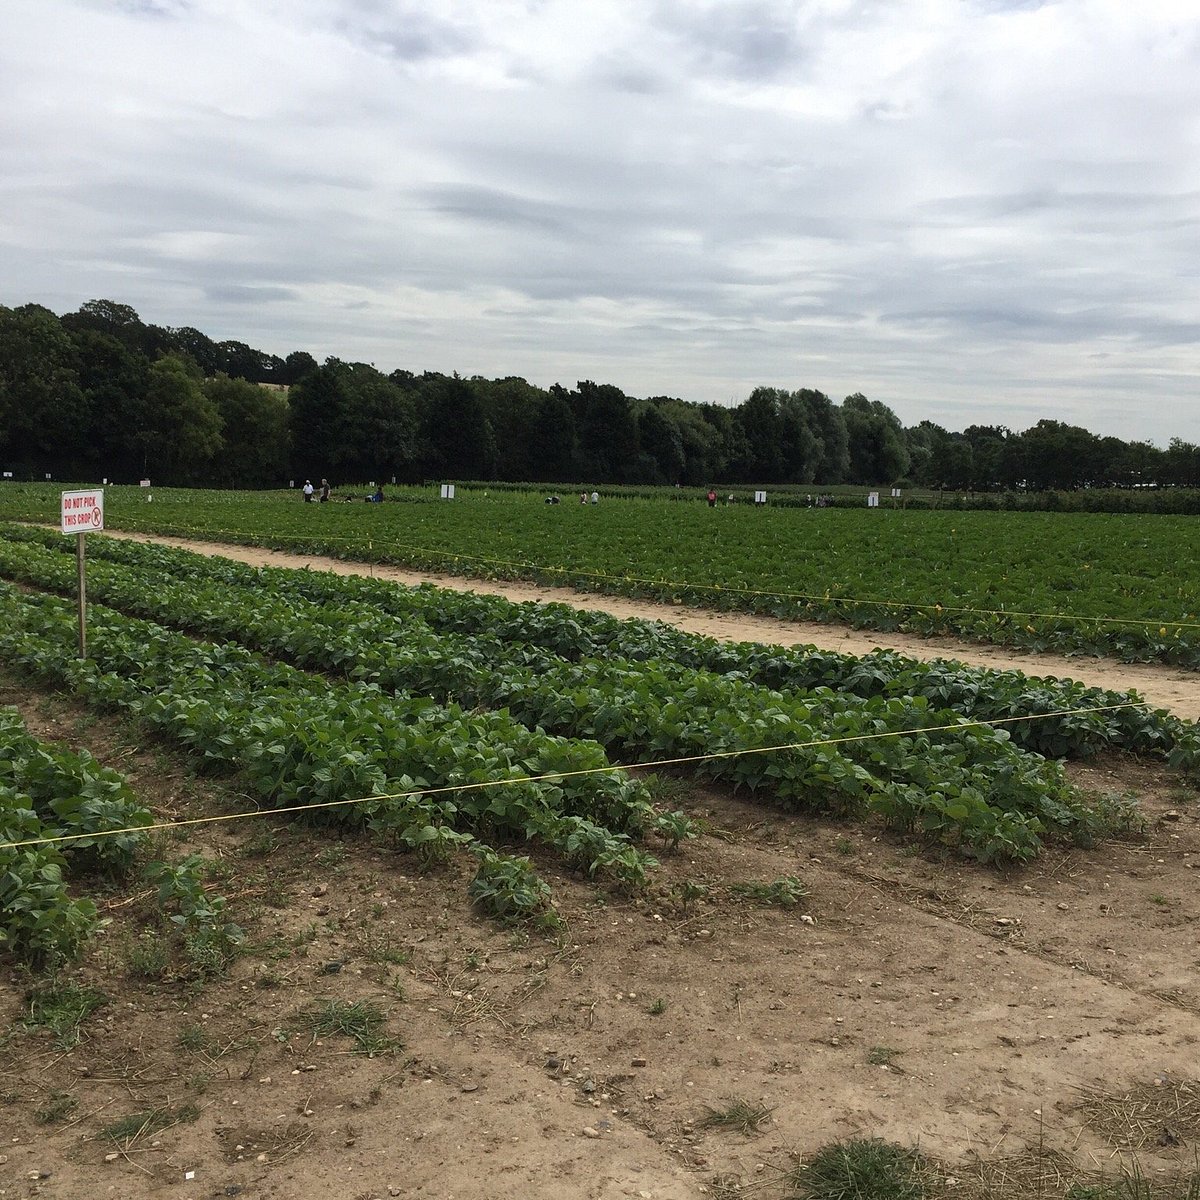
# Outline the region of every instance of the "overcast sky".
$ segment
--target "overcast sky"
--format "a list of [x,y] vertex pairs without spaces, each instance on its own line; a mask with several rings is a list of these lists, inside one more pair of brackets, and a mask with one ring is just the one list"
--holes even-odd
[[911,422],[1028,424],[1047,416],[1128,438],[1200,440],[1200,4],[1192,0],[181,0],[1,0],[0,5],[0,304],[43,303],[61,314],[96,296],[132,304],[147,323],[186,325],[283,355],[295,349],[405,369],[522,376],[543,386],[589,378],[641,394],[737,403],[757,384],[867,393]]

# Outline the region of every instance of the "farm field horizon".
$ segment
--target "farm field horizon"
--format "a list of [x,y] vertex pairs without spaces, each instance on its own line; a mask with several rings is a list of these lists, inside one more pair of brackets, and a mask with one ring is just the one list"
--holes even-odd
[[[898,1154],[892,1169],[920,1172],[913,1200],[1066,1200],[1153,1173],[1145,1200],[1176,1200],[1194,1186],[1192,1098],[1200,1076],[1191,939],[1200,733],[1194,723],[1132,704],[1123,692],[881,652],[864,656],[702,638],[659,623],[325,571],[268,567],[100,534],[89,537],[90,659],[75,657],[73,541],[51,528],[0,526],[0,732],[13,764],[5,841],[78,831],[80,850],[9,847],[5,918],[9,955],[29,960],[0,985],[0,1077],[13,1133],[0,1186],[82,1191],[107,1170],[123,1195],[145,1197],[193,1172],[206,1188],[304,1200],[342,1194],[472,1197],[501,1176],[529,1197],[827,1197],[808,1185],[823,1151]],[[176,533],[200,514],[206,537],[389,553],[417,526],[443,564],[482,541],[493,558],[503,528],[534,547],[542,507],[480,504],[303,505],[296,499],[129,491],[107,509],[115,533],[150,511]],[[601,505],[560,520],[560,553],[654,544],[627,536],[655,507]],[[751,510],[710,545],[714,563],[763,524],[780,543],[788,527]],[[1120,1114],[1137,1111],[1167,1124],[1175,1143],[1136,1138]],[[63,805],[61,776],[84,779],[100,804]],[[737,511],[706,508],[677,522],[696,536]],[[121,836],[97,866],[96,834],[117,824]],[[675,762],[651,773],[625,764]],[[175,827],[139,834],[151,818]]]
[[[297,492],[235,492],[107,487],[105,520],[109,528],[251,544],[490,579],[520,579],[730,611],[743,611],[923,635],[945,635],[1039,651],[1200,666],[1200,568],[1193,517],[1135,514],[985,512],[835,508],[777,508],[720,502],[715,508],[663,488],[662,499],[610,498],[584,506],[568,495],[560,505],[545,505],[543,493],[465,489],[446,502],[431,488],[388,488],[388,503],[303,504]],[[59,484],[10,484],[0,488],[0,519],[56,522]]]

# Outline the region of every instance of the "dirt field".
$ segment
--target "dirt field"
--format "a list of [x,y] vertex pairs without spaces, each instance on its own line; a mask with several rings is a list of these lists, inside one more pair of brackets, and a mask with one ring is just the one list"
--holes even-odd
[[[1137,793],[1147,816],[1145,835],[1092,850],[1052,851],[1031,867],[1000,874],[891,840],[868,827],[789,817],[723,793],[689,788],[678,797],[707,831],[663,862],[651,892],[633,900],[539,861],[567,920],[568,934],[555,940],[509,933],[473,916],[465,898],[466,865],[420,876],[411,858],[272,818],[206,827],[162,844],[159,854],[203,853],[249,943],[226,977],[207,982],[146,973],[162,927],[150,891],[103,896],[110,923],[73,979],[108,997],[68,1049],[46,1029],[24,1026],[29,980],[9,975],[0,984],[0,1197],[80,1197],[449,1198],[784,1197],[795,1162],[831,1140],[872,1135],[918,1146],[945,1163],[947,1196],[1065,1195],[985,1182],[988,1171],[1033,1147],[1044,1164],[1063,1151],[1073,1170],[1117,1171],[1132,1150],[1151,1179],[1194,1165],[1200,1123],[1200,988],[1195,896],[1200,860],[1197,796],[1164,771],[1124,759],[1072,769],[1083,787]],[[37,735],[87,748],[124,773],[161,818],[242,809],[245,803],[139,739],[133,730],[0,674],[0,703],[17,705]],[[1050,668],[1039,658],[1034,670],[1139,690],[1191,717],[1200,712],[1196,676],[1080,660]],[[769,627],[851,651],[873,641],[837,630],[666,610],[675,622],[719,636],[766,638]],[[312,1031],[316,1006],[369,1002],[388,1017],[375,1056],[356,1053],[353,1037]],[[734,888],[795,875],[809,892],[794,909],[760,905]],[[757,1131],[711,1122],[761,1109]],[[1000,665],[1000,651],[959,648],[958,657]],[[285,565],[290,556],[222,547],[223,552]],[[647,608],[593,596],[587,602],[622,614]],[[504,592],[547,598],[548,588],[503,588]]]

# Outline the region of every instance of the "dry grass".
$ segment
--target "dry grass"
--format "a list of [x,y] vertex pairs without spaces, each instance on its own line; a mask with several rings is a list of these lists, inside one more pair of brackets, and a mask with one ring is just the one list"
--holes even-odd
[[1159,1079],[1151,1083],[1142,1083],[1122,1094],[1087,1091],[1075,1109],[1088,1129],[1117,1149],[1135,1151],[1151,1147],[1168,1147],[1195,1144],[1200,1138],[1200,1083]]

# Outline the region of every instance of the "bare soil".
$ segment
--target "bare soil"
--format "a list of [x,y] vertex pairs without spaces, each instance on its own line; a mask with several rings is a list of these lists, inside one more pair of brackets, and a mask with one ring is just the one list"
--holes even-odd
[[[265,817],[180,831],[154,848],[172,859],[203,852],[249,941],[224,978],[196,980],[176,953],[160,979],[136,976],[138,946],[163,940],[163,922],[147,889],[96,885],[109,924],[71,979],[98,987],[108,998],[71,1049],[24,1023],[32,980],[10,970],[0,976],[0,1197],[246,1197],[348,1200],[393,1196],[452,1198],[786,1197],[785,1171],[827,1142],[856,1135],[918,1145],[947,1164],[949,1196],[980,1197],[984,1172],[1028,1150],[1060,1152],[1071,1170],[1116,1169],[1132,1150],[1151,1177],[1193,1166],[1200,1130],[1190,1092],[1200,1075],[1200,991],[1196,888],[1200,866],[1200,810],[1195,793],[1160,768],[1118,758],[1070,769],[1082,787],[1138,794],[1148,821],[1143,835],[1090,850],[1055,848],[1030,867],[1000,873],[886,837],[876,828],[787,815],[725,792],[684,788],[679,800],[707,830],[663,862],[650,891],[633,899],[539,861],[567,922],[567,935],[553,940],[503,930],[471,912],[465,863],[420,875],[413,860],[361,839]],[[123,773],[160,818],[242,810],[246,803],[222,784],[200,779],[129,727],[0,674],[0,703],[17,705],[38,736],[87,748]],[[716,636],[761,637],[767,629],[852,650],[857,634],[587,598],[607,610],[665,617]],[[397,1045],[369,1058],[347,1036],[314,1037],[302,1014],[325,1000],[377,1004]],[[797,876],[809,893],[794,909],[758,905],[733,887]],[[704,1123],[735,1100],[764,1105],[770,1114],[754,1134]],[[1071,674],[1110,687],[1129,686],[1131,668],[1073,661]],[[115,1138],[104,1131],[121,1118],[157,1110],[178,1123]],[[287,566],[316,560],[221,546],[219,552]],[[545,588],[502,588],[520,598],[564,598]],[[988,649],[954,655],[998,665]]]

